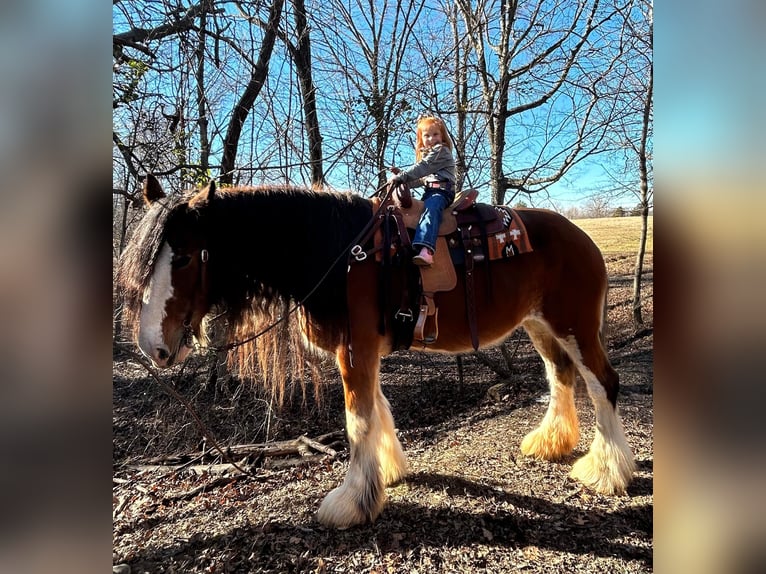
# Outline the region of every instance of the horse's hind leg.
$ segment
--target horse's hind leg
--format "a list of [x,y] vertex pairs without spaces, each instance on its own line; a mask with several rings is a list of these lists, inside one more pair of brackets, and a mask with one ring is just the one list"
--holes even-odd
[[344,482],[328,494],[321,505],[317,515],[318,520],[326,525],[341,528],[373,521],[383,509],[386,499],[385,486],[394,483],[407,474],[407,463],[395,431],[389,404],[380,390],[378,375],[380,360],[375,345],[356,345],[352,367],[350,354],[346,348],[340,350],[337,357],[344,385],[347,430],[350,446],[350,465]]
[[576,373],[574,364],[566,352],[556,340],[547,325],[535,320],[528,320],[523,325],[533,344],[543,360],[550,389],[550,399],[547,411],[539,426],[525,437],[521,444],[521,452],[526,455],[549,460],[556,460],[570,453],[579,441],[579,432],[577,415],[574,403],[574,389]]
[[566,341],[561,341],[577,365],[579,371],[584,380],[595,409],[596,426],[594,439],[587,454],[574,463],[570,476],[599,492],[606,494],[623,493],[630,482],[635,468],[634,459],[623,430],[616,406],[616,399],[619,387],[619,376],[610,364],[599,336],[596,333],[587,338],[581,337],[575,342],[574,337],[568,337]]

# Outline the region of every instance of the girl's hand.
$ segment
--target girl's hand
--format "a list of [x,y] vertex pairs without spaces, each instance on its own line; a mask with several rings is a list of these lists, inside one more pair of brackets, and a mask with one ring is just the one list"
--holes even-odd
[[393,174],[397,175],[402,172],[401,171],[398,167],[390,167],[389,169]]

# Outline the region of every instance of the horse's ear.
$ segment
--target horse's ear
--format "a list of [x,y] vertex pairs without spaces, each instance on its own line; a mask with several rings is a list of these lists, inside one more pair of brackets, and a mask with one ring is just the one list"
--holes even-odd
[[152,175],[148,174],[144,181],[142,193],[144,200],[147,204],[151,204],[156,201],[165,197],[166,196],[158,180]]
[[211,179],[209,182],[206,196],[207,198],[208,203],[211,203],[215,194],[216,190],[215,180]]
[[216,188],[215,182],[211,179],[206,187],[201,189],[189,202],[189,206],[193,208],[198,208],[211,205],[214,199]]

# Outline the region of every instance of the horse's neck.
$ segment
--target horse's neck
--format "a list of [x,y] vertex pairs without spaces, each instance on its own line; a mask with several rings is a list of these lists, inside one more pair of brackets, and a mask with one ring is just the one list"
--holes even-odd
[[[251,289],[257,282],[277,291],[282,296],[300,301],[313,291],[312,299],[323,305],[339,295],[339,268],[345,270],[344,252],[356,226],[344,220],[344,211],[339,203],[334,203],[330,197],[318,199],[305,196],[272,195],[260,197],[256,196],[236,198],[227,205],[222,205],[217,217],[220,251],[224,263],[222,271],[226,281],[236,289]],[[323,281],[323,276],[329,272],[329,276]]]

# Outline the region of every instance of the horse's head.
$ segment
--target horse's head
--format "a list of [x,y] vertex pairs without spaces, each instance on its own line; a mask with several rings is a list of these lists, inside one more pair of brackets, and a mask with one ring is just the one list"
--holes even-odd
[[126,304],[137,320],[136,338],[139,348],[157,367],[167,367],[184,360],[192,350],[194,337],[201,337],[202,318],[210,311],[207,237],[205,221],[205,209],[216,191],[213,183],[193,197],[173,202],[169,201],[157,180],[152,176],[147,176],[143,191],[144,199],[150,207],[126,252],[121,267],[121,278],[126,291]]

